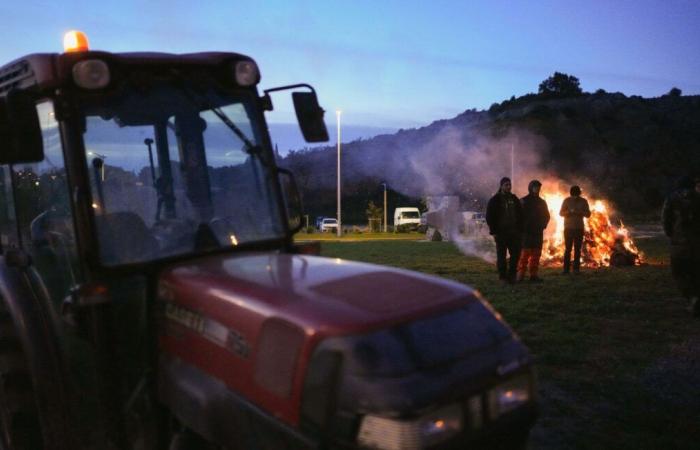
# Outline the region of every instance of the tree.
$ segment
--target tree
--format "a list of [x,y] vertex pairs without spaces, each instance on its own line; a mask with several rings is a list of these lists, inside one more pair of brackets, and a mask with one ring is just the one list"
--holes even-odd
[[680,97],[682,94],[682,90],[676,87],[673,87],[667,94],[668,96],[675,97]]
[[558,72],[555,72],[554,74],[539,84],[539,94],[548,97],[564,97],[577,96],[582,94],[579,81],[577,77]]
[[383,212],[382,208],[374,204],[371,200],[368,204],[366,211],[367,218],[369,223],[370,231],[374,231],[374,223],[377,227],[378,228],[382,218]]

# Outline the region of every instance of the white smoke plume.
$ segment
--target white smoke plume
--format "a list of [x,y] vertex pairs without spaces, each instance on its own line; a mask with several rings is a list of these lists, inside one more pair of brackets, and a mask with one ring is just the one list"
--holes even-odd
[[[528,183],[534,178],[547,177],[543,167],[547,157],[549,146],[545,139],[526,130],[510,129],[500,137],[486,136],[482,134],[473,134],[453,126],[447,126],[435,138],[413,153],[409,161],[411,169],[416,175],[416,183],[421,184],[425,193],[437,195],[457,195],[464,199],[487,199],[498,190],[500,179],[505,176],[512,178],[514,193],[520,197],[526,195]],[[462,205],[445,213],[443,231],[462,253],[478,257],[488,262],[495,262],[495,247],[485,224],[480,227],[465,230],[463,216],[459,209],[481,209],[474,200],[473,204]]]
[[547,157],[549,146],[544,138],[526,130],[518,129],[510,129],[501,137],[485,136],[481,134],[472,135],[468,130],[461,130],[453,126],[447,126],[434,139],[414,152],[409,161],[413,171],[420,179],[416,181],[423,185],[423,191],[429,194],[461,195],[465,197],[488,197],[498,190],[500,179],[505,176],[512,177],[514,193],[526,195],[528,182],[535,177],[544,175],[543,164]]

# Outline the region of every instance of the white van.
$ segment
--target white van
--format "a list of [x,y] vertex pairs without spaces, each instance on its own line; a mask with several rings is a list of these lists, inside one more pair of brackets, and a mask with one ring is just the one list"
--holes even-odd
[[395,209],[394,216],[394,227],[405,225],[412,227],[418,228],[420,224],[421,218],[420,213],[418,208],[414,207],[401,207]]

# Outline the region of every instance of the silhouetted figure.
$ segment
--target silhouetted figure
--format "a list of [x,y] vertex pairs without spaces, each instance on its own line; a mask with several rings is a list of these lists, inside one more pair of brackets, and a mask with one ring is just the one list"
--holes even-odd
[[[494,237],[497,249],[497,265],[500,281],[515,282],[522,237],[522,207],[518,198],[511,193],[512,186],[509,178],[505,177],[501,179],[499,190],[489,201],[487,206],[486,219],[490,232]],[[511,255],[508,265],[506,261],[507,252]]]
[[665,201],[662,214],[664,231],[671,241],[670,253],[672,274],[683,296],[689,299],[691,311],[695,317],[700,317],[700,181],[700,177],[684,177],[677,188]]
[[550,219],[550,215],[547,204],[539,195],[542,183],[538,180],[532,180],[528,186],[528,195],[522,198],[521,201],[523,212],[523,224],[522,249],[518,269],[518,281],[524,280],[529,266],[530,282],[540,282],[544,281],[538,275],[539,264],[543,243],[543,233]]
[[581,196],[581,190],[579,186],[572,186],[570,190],[570,197],[566,198],[562,204],[560,215],[565,218],[564,225],[565,250],[563,264],[563,273],[567,275],[570,271],[571,261],[571,251],[573,246],[574,252],[573,269],[574,273],[580,273],[580,264],[581,250],[584,233],[584,217],[588,218],[591,214],[587,200]]

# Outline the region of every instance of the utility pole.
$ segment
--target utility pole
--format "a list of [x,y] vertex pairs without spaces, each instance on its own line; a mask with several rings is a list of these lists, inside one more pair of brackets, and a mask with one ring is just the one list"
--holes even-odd
[[383,230],[385,234],[387,231],[387,185],[386,183],[382,183],[384,187],[384,197],[383,195],[384,203],[384,208],[383,206],[384,211],[384,215]]
[[514,187],[515,186],[514,169],[514,145],[515,144],[511,143],[511,183]]
[[341,159],[341,133],[340,122],[341,110],[336,110],[337,122],[337,237],[341,237],[342,235],[341,207],[341,167],[340,163]]

